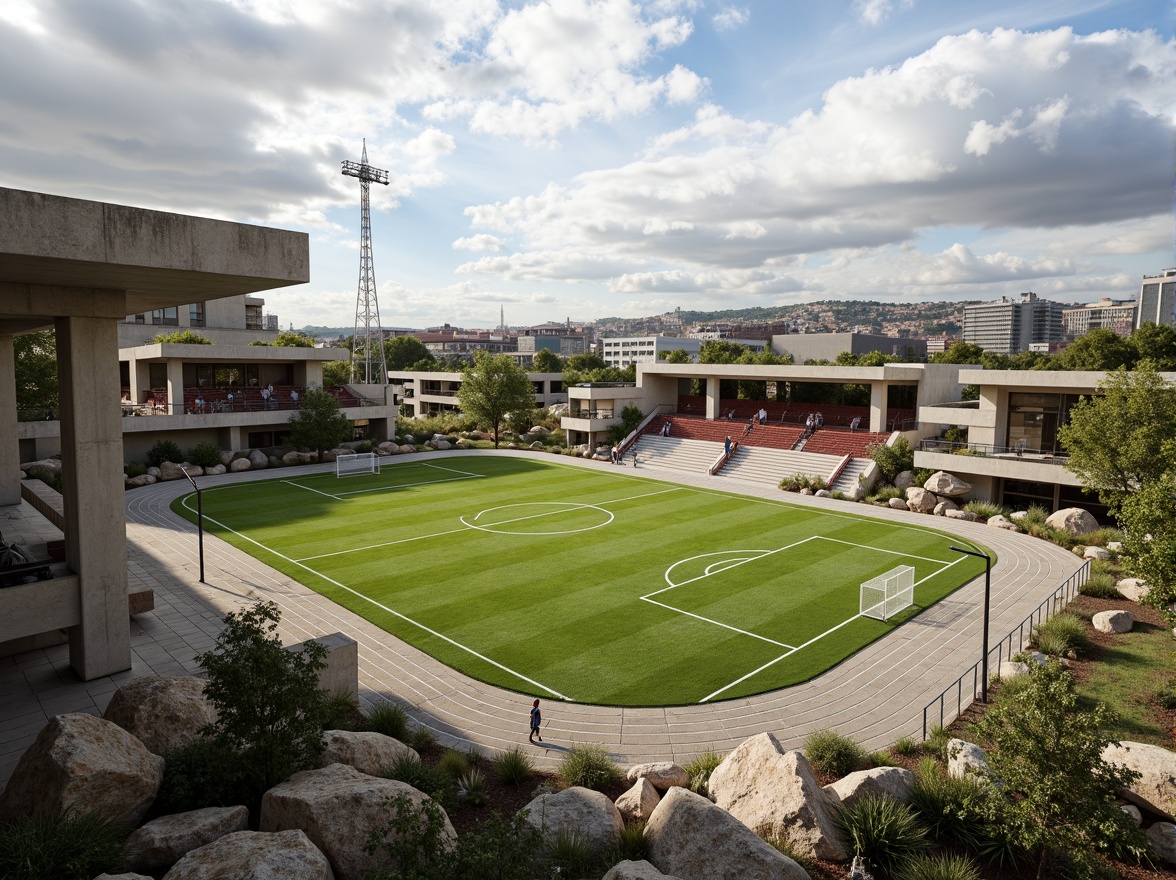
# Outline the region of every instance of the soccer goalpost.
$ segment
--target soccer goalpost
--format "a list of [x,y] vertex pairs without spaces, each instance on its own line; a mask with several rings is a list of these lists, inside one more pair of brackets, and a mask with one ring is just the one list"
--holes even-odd
[[380,474],[379,456],[375,453],[340,454],[336,459],[336,478],[357,474]]
[[884,621],[889,619],[900,611],[913,604],[914,567],[903,565],[860,584],[860,615]]

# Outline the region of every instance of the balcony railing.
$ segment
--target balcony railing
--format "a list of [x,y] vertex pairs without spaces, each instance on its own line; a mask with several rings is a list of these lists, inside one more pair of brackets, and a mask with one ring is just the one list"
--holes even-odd
[[570,412],[569,415],[572,418],[587,419],[609,419],[614,418],[614,409],[608,408],[606,409],[583,409]]
[[1001,446],[934,439],[924,439],[919,442],[917,451],[933,452],[946,454],[963,455],[1011,460],[1020,460],[1041,463],[1063,465],[1068,461],[1068,454],[1051,450],[1029,449],[1026,444],[1016,444],[1012,446]]

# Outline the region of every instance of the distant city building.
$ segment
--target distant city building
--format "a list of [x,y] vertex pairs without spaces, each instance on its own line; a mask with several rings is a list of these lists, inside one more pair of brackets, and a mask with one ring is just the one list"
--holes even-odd
[[656,336],[606,338],[601,340],[598,349],[601,357],[608,366],[620,368],[637,363],[656,363],[662,354],[681,349],[687,352],[693,361],[697,361],[703,340],[686,337]]
[[1063,333],[1066,340],[1072,340],[1096,329],[1109,329],[1122,336],[1129,336],[1135,326],[1136,306],[1135,300],[1115,300],[1104,298],[1098,302],[1075,308],[1063,310]]
[[909,361],[924,361],[927,356],[927,340],[918,338],[900,337],[865,334],[853,332],[837,332],[833,333],[806,333],[778,335],[772,337],[772,351],[779,355],[789,354],[797,365],[812,360],[834,361],[840,353],[847,352],[857,356],[877,351],[889,356],[896,356]]
[[1040,342],[1038,343],[1030,343],[1028,350],[1029,352],[1049,355],[1054,355],[1059,353],[1067,347],[1066,342]]
[[1137,302],[1138,306],[1135,327],[1149,322],[1161,325],[1176,325],[1176,268],[1171,268],[1156,276],[1144,276]]
[[1025,292],[1015,299],[1003,297],[998,301],[964,306],[963,336],[965,341],[995,353],[1010,354],[1029,350],[1030,344],[1062,341],[1062,322],[1063,304],[1041,299],[1034,292]]
[[255,340],[273,342],[280,331],[278,315],[264,314],[265,299],[252,295],[237,295],[220,299],[196,302],[177,307],[170,307],[129,315],[118,326],[119,347],[131,347],[149,343],[156,335],[190,331],[215,343],[228,344],[247,344]]
[[958,337],[947,335],[931,336],[926,338],[926,348],[928,357],[935,354],[943,353],[955,343],[962,340]]
[[519,329],[517,339],[517,349],[520,354],[529,354],[533,356],[535,352],[546,349],[564,358],[591,351],[595,340],[595,330],[589,325],[574,326],[570,323],[552,323]]
[[747,340],[759,340],[768,343],[774,335],[787,333],[789,329],[786,321],[745,323],[741,322],[716,322],[696,323],[689,328],[688,336],[705,340],[719,339],[737,341],[745,344]]
[[475,351],[483,350],[493,354],[513,352],[517,349],[517,340],[513,334],[504,334],[497,330],[466,330],[445,325],[438,327],[430,328],[414,334],[434,356],[439,357],[458,355],[467,358],[472,358]]

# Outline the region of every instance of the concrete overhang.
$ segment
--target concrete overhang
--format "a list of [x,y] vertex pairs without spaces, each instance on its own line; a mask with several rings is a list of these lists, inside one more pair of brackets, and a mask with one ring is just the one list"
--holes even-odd
[[221,363],[232,363],[270,361],[331,361],[346,360],[350,354],[346,348],[313,348],[282,346],[267,346],[208,344],[155,343],[146,345],[119,349],[120,360],[149,361],[183,360],[192,362]]
[[51,327],[53,318],[69,315],[121,318],[133,314],[308,282],[309,278],[309,241],[304,233],[4,188],[0,188],[0,335]]
[[[981,387],[996,386],[1011,390],[1038,391],[1053,393],[1075,393],[1088,394],[1094,392],[1100,383],[1104,382],[1109,374],[1103,371],[1052,371],[1030,370],[985,370],[976,375],[972,383]],[[1176,373],[1171,372],[1158,374],[1169,382],[1176,383]]]
[[695,379],[715,378],[760,381],[764,380],[863,384],[876,381],[917,383],[924,377],[927,366],[934,367],[938,365],[908,364],[889,364],[877,367],[856,367],[825,365],[752,365],[730,364],[672,364],[661,362],[654,364],[638,364],[638,374]]

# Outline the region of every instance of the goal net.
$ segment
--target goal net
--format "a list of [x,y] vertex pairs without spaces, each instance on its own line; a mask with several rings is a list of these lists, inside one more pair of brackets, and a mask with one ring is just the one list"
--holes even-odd
[[860,615],[881,620],[887,620],[905,608],[913,604],[914,567],[903,565],[860,584]]
[[355,474],[380,473],[380,467],[377,454],[369,452],[370,453],[341,454],[336,459],[336,474],[337,478]]

